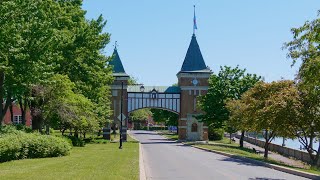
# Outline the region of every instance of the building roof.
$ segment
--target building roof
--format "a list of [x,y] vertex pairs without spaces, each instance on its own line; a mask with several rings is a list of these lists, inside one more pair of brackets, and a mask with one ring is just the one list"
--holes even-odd
[[[158,91],[156,92],[159,93],[170,93],[168,94],[176,93],[180,93],[181,91],[180,87],[176,86],[144,86],[145,89],[144,90],[145,93],[148,93],[154,90]],[[127,92],[140,92],[138,93],[142,92],[140,90],[141,85],[129,85],[127,89]]]
[[188,50],[186,55],[180,72],[198,71],[205,70],[209,69],[206,65],[204,61],[203,57],[201,53],[200,48],[196,39],[196,38],[195,34],[193,34]]
[[112,59],[109,63],[109,65],[112,65],[113,67],[113,73],[119,73],[123,74],[122,73],[126,74],[122,63],[118,53],[117,50],[117,48],[115,48],[113,53],[113,57]]

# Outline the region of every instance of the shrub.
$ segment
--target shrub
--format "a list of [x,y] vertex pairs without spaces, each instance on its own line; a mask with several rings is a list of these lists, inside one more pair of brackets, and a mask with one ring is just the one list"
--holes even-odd
[[209,128],[208,136],[209,140],[222,140],[224,135],[224,130],[222,129],[217,129],[210,127]]
[[25,133],[21,131],[18,131],[14,133],[8,133],[4,135],[0,138],[0,161],[3,162],[13,160],[31,158],[36,158],[55,157],[68,155],[72,146],[63,138],[48,135],[44,135],[29,133]]
[[67,139],[71,140],[73,146],[80,147],[84,147],[85,145],[85,141],[83,139],[73,136],[69,136],[65,135],[64,137],[69,138]]

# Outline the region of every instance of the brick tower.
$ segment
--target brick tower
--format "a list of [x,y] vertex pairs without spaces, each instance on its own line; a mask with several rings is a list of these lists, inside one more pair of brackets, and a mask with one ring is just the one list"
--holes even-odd
[[[111,126],[119,128],[120,126],[120,122],[119,118],[121,113],[121,93],[123,94],[122,107],[122,112],[126,117],[128,114],[127,95],[127,91],[128,81],[130,77],[129,76],[125,71],[122,63],[118,53],[116,45],[115,46],[113,54],[113,58],[110,62],[109,65],[113,66],[113,73],[114,81],[112,85],[111,86],[111,109],[113,112],[111,119],[113,119],[113,124],[111,124]],[[125,119],[123,116],[122,128],[122,132],[123,140],[127,140],[127,116]],[[109,139],[110,139],[110,125],[106,129],[108,130],[104,131],[104,138]]]
[[206,125],[195,118],[198,114],[199,115],[204,113],[197,107],[197,103],[198,97],[207,93],[209,82],[208,84],[208,80],[212,72],[206,65],[200,50],[195,34],[193,34],[187,53],[180,71],[179,71],[177,75],[178,79],[178,85],[181,89],[181,111],[180,116],[178,121],[179,135],[179,140],[189,140],[193,141],[200,140],[208,140],[208,128]]

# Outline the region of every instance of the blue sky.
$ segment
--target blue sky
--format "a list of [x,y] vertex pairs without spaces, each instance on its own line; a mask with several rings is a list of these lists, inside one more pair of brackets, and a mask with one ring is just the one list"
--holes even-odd
[[222,65],[234,66],[238,65],[242,68],[246,68],[248,73],[255,73],[264,77],[266,81],[278,80],[282,78],[293,79],[299,66],[291,67],[291,60],[286,58],[287,50],[282,50],[283,43],[292,40],[291,28],[301,26],[305,21],[315,19],[320,8],[320,0],[244,0],[240,1],[234,0],[160,0],[112,0],[84,0],[83,8],[87,11],[86,18],[95,20],[101,13],[107,21],[105,32],[111,33],[111,41],[103,52],[107,55],[112,55],[114,41],[118,41],[118,51],[127,73],[146,85],[170,85],[177,82],[176,75],[181,67],[191,39],[193,27],[193,5],[196,5],[198,31],[195,32],[206,64],[216,73]]

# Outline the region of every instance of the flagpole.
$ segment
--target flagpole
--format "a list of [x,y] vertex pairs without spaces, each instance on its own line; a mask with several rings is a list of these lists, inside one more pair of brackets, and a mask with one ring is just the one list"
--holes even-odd
[[196,21],[195,17],[196,19],[195,12],[195,4],[194,7],[194,14],[193,27],[193,35],[195,35],[195,22],[196,24],[195,20]]

